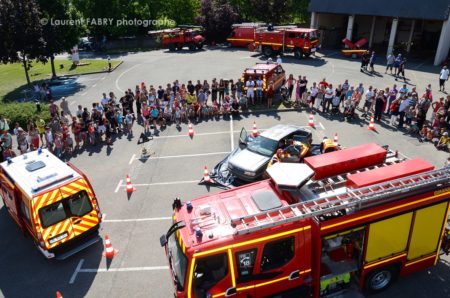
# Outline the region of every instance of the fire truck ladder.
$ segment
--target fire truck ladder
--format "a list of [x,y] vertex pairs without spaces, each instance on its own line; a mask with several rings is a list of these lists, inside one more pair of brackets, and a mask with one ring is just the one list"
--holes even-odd
[[231,224],[236,230],[236,234],[246,234],[254,231],[276,226],[306,218],[317,217],[340,212],[344,210],[346,214],[381,203],[386,203],[404,196],[418,190],[432,190],[438,188],[442,188],[450,184],[450,168],[444,168],[410,176],[357,189],[347,189],[347,193],[341,195],[319,198],[312,200],[278,208],[260,213],[231,220]]

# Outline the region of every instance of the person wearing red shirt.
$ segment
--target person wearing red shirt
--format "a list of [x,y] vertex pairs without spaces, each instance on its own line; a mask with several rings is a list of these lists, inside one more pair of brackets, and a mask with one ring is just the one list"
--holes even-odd
[[320,83],[319,81],[319,87],[323,86],[325,89],[328,87],[329,83],[325,81],[327,80],[324,78],[323,79]]

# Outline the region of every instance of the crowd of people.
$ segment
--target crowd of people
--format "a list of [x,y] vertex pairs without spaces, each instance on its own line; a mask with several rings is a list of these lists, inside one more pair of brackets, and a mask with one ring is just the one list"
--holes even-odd
[[[181,83],[177,80],[164,86],[148,86],[143,82],[133,89],[129,89],[119,98],[112,92],[106,93],[90,107],[78,106],[77,111],[70,111],[67,100],[63,97],[58,105],[50,99],[48,108],[52,120],[45,122],[40,116],[28,121],[26,129],[14,124],[13,133],[17,139],[17,149],[12,147],[13,142],[8,120],[0,116],[1,146],[0,158],[4,159],[41,147],[45,147],[59,156],[70,154],[75,150],[91,145],[102,144],[109,146],[113,145],[114,134],[123,134],[133,137],[135,122],[143,128],[143,135],[158,134],[159,130],[172,123],[178,127],[183,123],[200,121],[216,117],[226,117],[231,114],[238,115],[240,111],[255,103],[253,87],[257,89],[257,78],[252,81],[213,79],[210,83],[206,80],[194,82]],[[361,83],[353,85],[347,80],[334,86],[325,79],[308,85],[308,77],[289,75],[284,86],[286,100],[290,101],[297,107],[306,107],[317,113],[342,115],[348,119],[359,118],[373,119],[379,122],[384,120],[394,129],[408,129],[412,134],[417,134],[420,140],[434,142],[439,149],[447,150],[450,143],[448,132],[450,120],[450,95],[434,100],[431,84],[426,87],[424,93],[420,94],[415,87],[409,88],[406,84],[378,89],[371,86],[366,87]],[[440,78],[441,91],[444,87],[443,75],[441,71]],[[428,122],[426,117],[429,109],[433,109]],[[267,90],[262,97],[268,102]]]

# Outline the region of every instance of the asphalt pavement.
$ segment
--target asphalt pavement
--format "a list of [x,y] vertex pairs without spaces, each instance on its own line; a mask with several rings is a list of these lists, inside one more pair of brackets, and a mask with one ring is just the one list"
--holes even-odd
[[[254,120],[261,131],[279,123],[307,126],[309,113],[302,111],[271,111],[261,113],[243,115],[239,118],[204,121],[194,126],[194,138],[188,138],[186,124],[179,129],[172,125],[162,131],[149,142],[138,146],[137,141],[142,128],[136,125],[133,136],[121,135],[109,149],[105,146],[90,147],[69,159],[86,174],[92,183],[105,217],[101,235],[107,234],[118,253],[110,263],[102,256],[103,244],[99,243],[64,261],[44,260],[29,238],[25,238],[9,217],[4,207],[0,204],[0,269],[0,297],[53,297],[58,289],[65,297],[173,297],[173,288],[163,251],[159,243],[159,237],[170,227],[171,207],[172,201],[176,196],[185,201],[222,190],[199,184],[205,165],[210,169],[238,144],[239,133],[242,127],[250,131]],[[79,77],[86,88],[68,98],[74,113],[77,104],[88,105],[100,99],[102,92],[115,91],[119,96],[121,91],[131,88],[143,81],[148,85],[166,84],[177,79],[181,81],[218,78],[238,78],[244,68],[261,61],[261,58],[243,50],[215,49],[196,53],[156,51],[123,56],[124,64],[112,73]],[[317,143],[325,136],[331,137],[337,132],[340,144],[347,147],[370,142],[386,145],[410,158],[422,157],[438,167],[442,166],[448,154],[436,151],[433,146],[391,129],[386,124],[376,125],[376,131],[367,130],[368,120],[345,122],[341,118],[315,114],[314,119],[313,138]],[[341,59],[337,53],[327,52],[327,57],[298,61],[285,57],[283,64],[288,73],[306,75],[313,81],[326,77],[330,81],[342,81],[345,77],[354,82],[385,86],[394,82],[391,76],[369,77],[359,72],[359,62]],[[448,281],[450,275],[449,258],[445,257],[437,266],[402,279],[378,297],[450,297],[450,287]],[[423,72],[419,66],[416,71],[411,71],[412,83],[424,86],[436,78],[434,73]],[[125,190],[125,178],[128,174],[137,190],[128,197]],[[151,153],[149,158],[140,159],[143,146]]]

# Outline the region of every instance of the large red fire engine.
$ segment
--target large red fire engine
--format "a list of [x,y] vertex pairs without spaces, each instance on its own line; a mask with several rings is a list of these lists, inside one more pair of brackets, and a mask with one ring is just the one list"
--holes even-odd
[[205,40],[203,36],[201,35],[202,27],[199,26],[181,25],[177,28],[153,31],[149,31],[149,35],[158,35],[161,43],[165,47],[167,47],[170,51],[181,50],[182,48],[187,46],[191,51],[198,50],[202,49]]
[[317,29],[303,28],[293,28],[290,26],[285,27],[274,27],[272,31],[270,27],[256,29],[255,42],[250,49],[256,49],[262,52],[267,57],[277,54],[282,54],[290,52],[293,52],[295,57],[299,58],[306,57],[313,53],[315,53],[320,45],[319,40],[319,32]]
[[256,28],[257,29],[268,25],[264,23],[241,23],[239,24],[232,24],[232,31],[230,35],[227,40],[231,46],[242,47],[247,47],[255,41]]
[[268,169],[269,179],[183,203],[178,198],[174,202],[174,224],[160,239],[169,261],[176,297],[270,297],[275,295],[291,297],[322,296],[354,284],[370,292],[383,291],[397,278],[436,264],[442,248],[447,248],[447,232],[446,227],[450,196],[450,168],[434,169],[433,165],[421,159],[407,160],[399,157],[396,153],[374,144],[367,144],[330,153],[306,158],[304,163],[277,163]]

